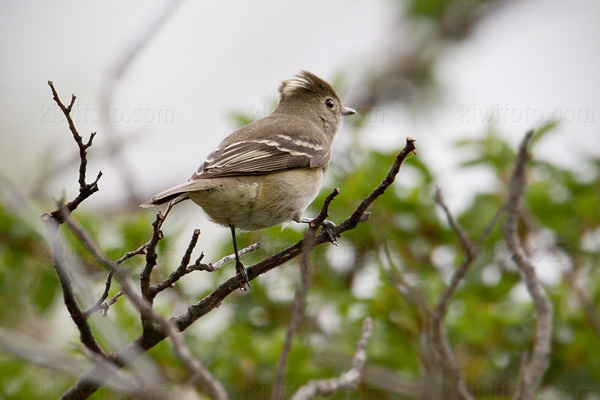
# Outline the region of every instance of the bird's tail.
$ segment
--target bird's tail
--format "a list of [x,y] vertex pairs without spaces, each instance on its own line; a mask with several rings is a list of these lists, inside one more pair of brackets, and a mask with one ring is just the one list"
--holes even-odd
[[141,204],[140,203],[140,207],[145,208],[149,208],[165,204],[171,201],[175,204],[184,201],[188,199],[187,193],[178,193],[167,196],[163,197],[155,196],[151,199]]
[[144,208],[148,208],[164,204],[174,200],[177,203],[189,199],[187,193],[199,190],[204,190],[213,186],[211,181],[202,179],[204,180],[192,180],[176,186],[159,193],[154,196],[148,201],[141,204],[140,207]]

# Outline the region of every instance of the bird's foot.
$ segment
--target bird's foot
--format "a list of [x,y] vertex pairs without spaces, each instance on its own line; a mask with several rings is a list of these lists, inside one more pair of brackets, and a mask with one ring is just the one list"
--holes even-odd
[[[340,236],[333,233],[336,226],[333,222],[328,220],[324,220],[321,224],[322,230],[326,235],[329,241],[336,246],[340,246],[336,238]],[[314,228],[314,223],[315,219],[307,218],[301,218],[296,221],[302,223],[306,223],[310,226]]]
[[334,230],[337,226],[333,222],[328,220],[324,220],[321,225],[322,227],[322,232],[324,232],[327,236],[329,241],[336,246],[339,246],[336,235],[335,236]]
[[243,281],[242,286],[239,288],[244,292],[249,290],[251,288],[246,268],[241,261],[237,260],[236,263],[236,273],[242,277]]

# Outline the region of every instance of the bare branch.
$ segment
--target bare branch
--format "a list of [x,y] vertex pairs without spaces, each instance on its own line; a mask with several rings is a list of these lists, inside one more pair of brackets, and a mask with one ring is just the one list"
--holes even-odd
[[[163,234],[161,228],[168,215],[174,206],[174,202],[170,202],[165,210],[164,215],[160,210],[156,215],[155,221],[153,223],[153,232],[151,238],[145,247],[146,263],[140,275],[140,288],[142,296],[151,306],[154,298],[150,292],[150,288],[151,274],[154,267],[157,263],[158,256],[156,252],[156,248],[159,241],[163,238]],[[152,321],[146,315],[142,313],[141,316],[142,327],[144,332],[152,329]]]
[[[201,270],[212,272],[217,271],[224,265],[230,262],[235,261],[235,254],[231,254],[222,258],[213,264],[202,264],[198,261],[193,265],[188,267],[189,272],[196,270],[200,271]],[[256,250],[260,248],[260,243],[257,242],[242,249],[238,251],[240,257],[246,254]],[[200,267],[204,265],[204,268]]]
[[[161,329],[171,340],[173,344],[175,354],[192,374],[192,380],[199,380],[203,386],[203,389],[210,395],[212,399],[224,400],[229,399],[222,385],[216,379],[191,353],[183,341],[180,333],[172,322],[166,320],[153,310],[151,304],[136,292],[127,272],[109,259],[101,251],[96,245],[86,231],[81,227],[72,219],[67,217],[65,223],[82,243],[87,250],[91,253],[98,262],[111,271],[117,279],[124,293],[140,313],[144,315],[146,320],[156,323]],[[63,398],[76,398],[74,397],[68,397],[66,392]],[[73,395],[77,396],[76,391]]]
[[63,293],[64,302],[71,317],[78,329],[80,334],[80,340],[87,349],[105,359],[109,359],[106,354],[97,342],[87,321],[87,316],[82,310],[75,296],[71,280],[68,273],[64,253],[64,249],[57,231],[58,227],[58,223],[53,219],[49,219],[46,223],[48,240],[53,249],[54,267],[60,280]]
[[65,106],[60,99],[55,89],[52,81],[47,81],[52,91],[53,98],[65,116],[74,139],[78,145],[80,161],[78,183],[79,181],[79,194],[75,199],[64,206],[65,210],[56,210],[49,214],[44,214],[41,220],[46,221],[51,218],[55,220],[59,225],[63,223],[62,218],[62,214],[66,212],[70,213],[76,209],[80,203],[86,199],[98,190],[98,182],[103,172],[99,172],[95,180],[91,184],[86,183],[87,155],[87,150],[91,145],[96,133],[92,133],[88,141],[84,144],[82,136],[78,132],[70,115],[70,113],[76,97],[73,95],[69,106]]
[[309,228],[304,235],[300,265],[300,283],[296,291],[290,321],[286,330],[286,334],[283,347],[278,362],[275,381],[271,397],[272,400],[279,400],[283,399],[285,384],[285,377],[288,357],[291,350],[293,339],[297,332],[301,324],[306,307],[306,296],[312,280],[313,265],[310,258],[310,254],[314,244],[318,227],[322,224],[328,214],[328,208],[331,202],[340,191],[336,187],[333,192],[327,197],[321,210],[317,218],[309,223]]
[[64,250],[58,234],[58,227],[64,222],[65,216],[77,208],[79,204],[99,189],[97,183],[101,176],[101,171],[91,184],[86,184],[87,150],[92,144],[95,133],[91,134],[89,140],[84,143],[76,128],[70,114],[76,98],[73,94],[70,103],[67,107],[62,103],[52,82],[48,81],[55,101],[65,116],[74,139],[78,146],[80,159],[79,176],[79,193],[75,199],[66,205],[61,201],[58,205],[58,209],[49,214],[41,215],[46,227],[48,240],[53,249],[54,266],[61,284],[65,304],[80,333],[80,339],[86,348],[104,359],[109,358],[97,342],[87,321],[88,315],[81,308],[75,296],[65,261]]
[[105,283],[105,287],[104,291],[98,301],[90,308],[83,313],[87,318],[96,311],[103,310],[104,316],[109,308],[105,306],[104,302],[108,297],[112,282],[113,273],[114,272],[110,271],[107,276]]
[[351,216],[348,218],[341,224],[335,228],[335,233],[340,234],[346,230],[354,228],[362,219],[368,207],[380,196],[384,193],[389,186],[394,182],[395,178],[398,173],[403,162],[410,153],[416,154],[416,149],[414,144],[415,140],[410,137],[406,137],[406,145],[396,157],[394,163],[385,178],[381,182],[360,204]]
[[[103,293],[99,299],[96,304],[89,309],[84,312],[88,318],[93,313],[97,311],[102,310],[105,317],[110,306],[114,304],[123,293],[119,292],[108,301],[105,304],[104,302],[108,297],[112,282],[113,273],[111,270],[108,274],[105,285],[105,289]],[[138,248],[138,249],[125,253],[122,257],[115,261],[115,265],[119,265],[127,260],[137,255],[145,254],[147,248],[150,244],[152,240],[151,240]]]
[[445,214],[449,224],[459,240],[462,248],[466,256],[469,260],[473,258],[475,252],[473,248],[473,244],[467,236],[463,229],[458,223],[454,217],[445,203],[440,188],[436,186],[434,190],[434,199],[437,204],[441,207]]
[[363,321],[362,336],[356,347],[356,351],[354,355],[351,369],[345,372],[336,378],[310,381],[299,389],[292,397],[291,400],[308,400],[320,396],[329,396],[337,392],[345,390],[355,390],[361,382],[363,371],[367,356],[366,352],[366,348],[372,332],[372,322],[370,316]]
[[126,261],[127,260],[134,257],[134,256],[139,255],[145,254],[147,248],[149,244],[149,242],[139,247],[139,248],[132,251],[126,252],[122,257],[115,261],[115,263],[119,265]]
[[535,132],[529,131],[521,143],[517,157],[514,170],[510,181],[506,204],[506,218],[503,228],[504,235],[513,260],[521,272],[528,291],[532,298],[537,316],[535,336],[531,359],[523,368],[520,385],[516,398],[522,400],[528,400],[533,398],[533,394],[540,384],[549,363],[551,351],[552,318],[553,308],[536,274],[535,267],[527,258],[518,235],[518,220],[523,206],[526,184],[526,165],[528,157],[528,146]]
[[162,281],[158,284],[151,286],[148,290],[148,296],[153,299],[158,293],[171,286],[184,275],[187,273],[187,266],[190,261],[192,253],[197,243],[200,233],[200,229],[195,229],[192,236],[187,249],[182,259],[180,264],[177,269],[170,274],[166,279]]
[[312,220],[309,224],[311,228],[316,228],[320,226],[325,220],[329,215],[329,208],[330,204],[336,196],[340,194],[340,189],[336,187],[326,198],[320,212],[316,218]]

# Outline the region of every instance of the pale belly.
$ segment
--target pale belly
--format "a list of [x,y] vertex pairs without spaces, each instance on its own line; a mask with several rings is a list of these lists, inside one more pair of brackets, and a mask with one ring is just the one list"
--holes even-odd
[[210,189],[188,193],[189,198],[200,206],[214,222],[226,226],[232,226],[245,230],[256,230],[285,223],[301,216],[304,211],[317,195],[322,186],[325,172],[323,168],[311,170],[291,170],[273,174],[251,178],[247,177],[239,179],[233,178],[225,180]]

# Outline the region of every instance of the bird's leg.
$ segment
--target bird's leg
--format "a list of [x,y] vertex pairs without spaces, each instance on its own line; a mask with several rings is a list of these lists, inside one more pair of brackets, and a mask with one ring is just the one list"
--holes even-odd
[[[329,241],[336,246],[339,246],[339,244],[333,230],[337,226],[333,222],[328,220],[324,220],[321,224],[322,229],[327,236]],[[299,223],[306,223],[310,225],[314,220],[314,219],[302,217],[294,220]]]
[[250,285],[248,275],[245,267],[241,261],[239,256],[237,243],[235,230],[235,226],[230,226],[233,242],[234,250],[236,261],[236,273],[242,277],[246,281],[242,285],[241,290],[246,291],[250,289]]

